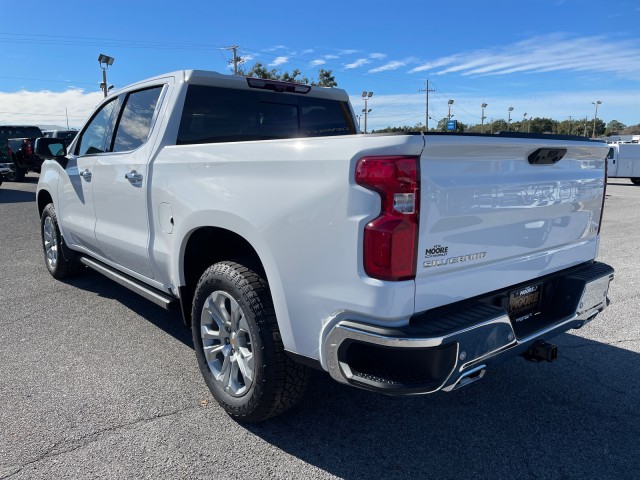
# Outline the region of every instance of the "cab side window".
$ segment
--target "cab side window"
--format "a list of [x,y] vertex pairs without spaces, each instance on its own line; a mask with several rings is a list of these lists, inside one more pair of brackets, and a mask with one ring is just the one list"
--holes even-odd
[[612,148],[610,148],[607,156],[609,159],[613,159],[614,157],[614,149]]
[[96,154],[105,152],[108,148],[115,118],[114,111],[117,104],[117,99],[113,99],[102,107],[94,117],[83,132],[76,148],[75,154],[80,156]]
[[133,150],[144,144],[149,135],[153,118],[163,86],[159,86],[131,93],[127,97],[126,102],[116,131],[113,149],[114,152],[120,152]]

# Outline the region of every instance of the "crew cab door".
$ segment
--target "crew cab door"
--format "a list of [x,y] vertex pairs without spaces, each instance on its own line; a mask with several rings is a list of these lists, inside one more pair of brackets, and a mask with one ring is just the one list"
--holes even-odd
[[97,244],[94,231],[96,221],[93,197],[93,185],[94,167],[98,156],[104,153],[111,141],[111,137],[116,118],[118,99],[113,99],[101,107],[95,114],[81,133],[68,159],[65,169],[66,175],[60,177],[58,190],[59,194],[57,209],[60,224],[65,240],[68,244],[80,247],[89,251],[101,254]]
[[128,92],[121,97],[122,107],[119,113],[109,153],[100,156],[95,163],[93,185],[94,200],[96,216],[95,234],[100,250],[106,258],[119,265],[149,278],[153,278],[149,257],[149,227],[148,198],[149,176],[148,164],[153,152],[153,141],[149,141],[165,85],[155,85],[142,89]]

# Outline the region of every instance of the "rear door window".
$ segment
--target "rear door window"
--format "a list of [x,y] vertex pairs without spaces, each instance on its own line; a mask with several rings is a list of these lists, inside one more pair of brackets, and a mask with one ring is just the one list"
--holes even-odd
[[117,127],[112,151],[117,152],[134,150],[146,142],[150,132],[159,97],[162,91],[162,85],[128,94],[124,108],[119,122]]

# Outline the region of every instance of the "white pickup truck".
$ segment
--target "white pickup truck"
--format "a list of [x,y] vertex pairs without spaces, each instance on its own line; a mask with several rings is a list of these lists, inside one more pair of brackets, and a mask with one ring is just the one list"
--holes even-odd
[[57,138],[38,139],[35,152],[45,159],[37,190],[45,264],[52,275],[59,279],[91,267],[165,308],[180,305],[185,323],[191,326],[197,362],[214,397],[229,414],[248,421],[262,421],[294,405],[304,390],[311,366],[323,369],[339,382],[390,394],[413,394],[452,390],[480,379],[492,363],[517,354],[536,360],[554,360],[558,350],[547,339],[588,322],[606,307],[612,267],[596,262],[604,200],[606,143],[573,137],[522,135],[456,135],[446,134],[360,135],[345,91],[196,71],[179,71],[147,80],[112,93],[99,106],[68,148]]

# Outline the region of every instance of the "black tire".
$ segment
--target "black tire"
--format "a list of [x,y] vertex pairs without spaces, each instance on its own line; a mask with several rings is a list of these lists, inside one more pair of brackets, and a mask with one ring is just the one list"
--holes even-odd
[[41,218],[41,237],[44,255],[45,264],[51,275],[57,279],[63,279],[79,274],[85,267],[75,259],[67,259],[62,253],[64,241],[59,229],[55,209],[53,204],[48,204],[43,211]]
[[630,179],[631,181],[634,185],[640,185],[640,177],[634,177]]
[[194,297],[192,313],[192,332],[197,361],[205,381],[215,399],[228,414],[242,421],[253,423],[260,422],[280,414],[294,406],[303,395],[309,378],[309,371],[306,367],[293,361],[285,354],[267,281],[254,269],[247,266],[249,262],[240,260],[219,262],[208,268],[198,282]]
[[13,181],[18,182],[22,182],[24,179],[28,169],[16,166],[15,169],[15,176]]
[[11,182],[15,181],[16,177],[16,175],[15,168],[13,168],[5,175],[5,179],[10,182]]

